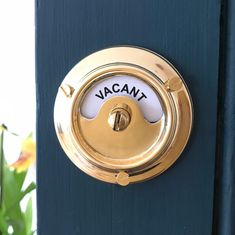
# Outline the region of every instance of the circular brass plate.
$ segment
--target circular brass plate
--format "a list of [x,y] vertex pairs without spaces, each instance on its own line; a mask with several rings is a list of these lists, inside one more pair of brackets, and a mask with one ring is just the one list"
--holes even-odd
[[[151,178],[162,173],[174,163],[180,155],[184,148],[191,133],[193,114],[191,98],[187,88],[181,76],[175,68],[165,59],[154,52],[142,48],[121,46],[102,50],[92,54],[81,61],[70,71],[63,81],[58,91],[55,104],[54,113],[54,119],[56,132],[61,145],[68,156],[75,165],[88,174],[102,181],[124,185],[131,183],[143,181]],[[156,93],[159,98],[164,114],[161,119],[154,123],[149,123],[144,117],[137,104],[133,99],[122,96],[113,97],[109,99],[102,105],[98,114],[95,118],[91,119],[85,118],[81,113],[80,107],[86,95],[94,85],[99,82],[117,75],[127,75],[140,79],[149,85]],[[122,131],[114,131],[111,127],[113,121],[112,112],[113,108],[121,104],[121,107],[128,107],[128,110],[123,110],[126,119],[128,114],[128,123]]]

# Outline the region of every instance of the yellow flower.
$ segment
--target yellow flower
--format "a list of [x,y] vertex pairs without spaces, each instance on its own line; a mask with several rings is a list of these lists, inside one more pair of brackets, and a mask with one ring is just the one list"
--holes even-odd
[[16,169],[19,173],[27,170],[31,164],[32,165],[35,162],[36,158],[36,145],[35,141],[31,138],[26,138],[28,139],[23,140],[21,150],[20,156],[19,156],[18,160],[14,163],[10,165],[12,168]]
[[0,130],[3,131],[7,130],[7,128],[4,124],[0,124]]

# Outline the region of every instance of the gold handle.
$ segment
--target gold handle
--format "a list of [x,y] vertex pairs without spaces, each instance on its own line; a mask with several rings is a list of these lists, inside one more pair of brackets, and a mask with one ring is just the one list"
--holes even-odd
[[131,111],[129,107],[129,106],[124,103],[123,104],[119,104],[114,107],[110,113],[108,120],[108,122],[111,127],[114,131],[121,131],[127,128],[131,120]]

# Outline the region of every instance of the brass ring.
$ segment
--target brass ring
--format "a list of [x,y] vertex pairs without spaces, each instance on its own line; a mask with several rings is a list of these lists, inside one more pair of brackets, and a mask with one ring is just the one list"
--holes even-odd
[[[81,61],[70,71],[63,81],[58,91],[55,103],[54,114],[54,119],[56,132],[61,145],[68,156],[75,165],[88,174],[100,180],[111,183],[116,183],[123,185],[146,180],[160,174],[170,167],[178,158],[186,145],[192,129],[193,114],[192,101],[186,85],[178,71],[165,59],[154,52],[142,48],[121,46],[102,50],[92,54]],[[143,81],[156,92],[160,100],[164,115],[158,123],[148,123],[143,117],[134,101],[129,98],[123,97],[114,97],[108,100],[102,105],[99,115],[93,120],[89,120],[82,115],[80,108],[85,96],[93,86],[103,80],[118,75],[125,75],[134,77]],[[111,107],[118,102],[125,103],[133,110],[135,124],[130,123],[128,127],[125,131],[118,133],[113,133],[107,128],[111,128],[106,119]],[[96,130],[107,132],[106,137],[107,143],[102,142],[102,139],[95,132],[94,127],[99,128]],[[132,132],[141,136],[147,140],[138,141],[138,147],[136,138],[130,138]],[[119,139],[128,149],[118,149],[118,143],[111,144]],[[123,140],[131,142],[126,146]],[[139,127],[139,132],[135,129]]]

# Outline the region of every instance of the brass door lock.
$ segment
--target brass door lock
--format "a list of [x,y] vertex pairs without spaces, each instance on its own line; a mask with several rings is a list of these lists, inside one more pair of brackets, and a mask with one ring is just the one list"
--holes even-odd
[[55,104],[54,115],[55,127],[58,138],[63,149],[75,165],[88,174],[102,181],[124,185],[149,179],[162,173],[175,162],[185,147],[191,132],[193,115],[191,98],[187,88],[180,74],[166,59],[151,51],[142,48],[121,46],[101,50],[87,57],[78,63],[68,74],[63,81],[58,91]]

